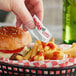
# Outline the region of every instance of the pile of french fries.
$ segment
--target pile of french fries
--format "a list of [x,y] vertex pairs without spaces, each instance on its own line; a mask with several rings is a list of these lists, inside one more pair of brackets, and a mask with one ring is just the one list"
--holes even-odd
[[76,58],[76,43],[73,43],[71,47],[67,49],[63,50],[64,53],[68,55],[69,58]]
[[68,55],[68,57],[72,57],[75,58],[76,56],[76,43],[73,43],[71,48],[64,50],[63,50],[59,48],[58,47],[54,42],[54,38],[52,38],[50,42],[46,43],[39,41],[41,40],[36,40],[36,41],[32,49],[24,56],[17,55],[16,58],[18,60],[24,60],[37,61],[50,60],[59,60],[63,59],[65,53],[66,54]]
[[36,41],[32,49],[24,56],[17,55],[16,58],[18,60],[24,60],[37,61],[50,60],[61,60],[63,58],[64,54],[61,50],[62,49],[58,48],[56,44],[54,44],[54,37],[50,42],[46,43],[39,41],[41,40],[36,40]]

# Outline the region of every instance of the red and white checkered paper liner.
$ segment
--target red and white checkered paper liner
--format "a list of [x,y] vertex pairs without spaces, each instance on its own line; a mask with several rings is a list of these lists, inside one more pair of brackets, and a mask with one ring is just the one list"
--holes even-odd
[[[62,67],[74,65],[76,64],[76,58],[67,58],[67,56],[66,54],[62,60],[52,60],[38,61],[33,61],[31,62],[27,60],[19,61],[11,60],[4,58],[0,58],[0,61],[3,62],[11,64],[22,65],[27,66],[31,67],[29,66],[40,67],[52,67],[50,68],[58,67]],[[67,49],[67,48],[71,47],[71,45],[67,45],[63,44],[58,46],[63,49]]]

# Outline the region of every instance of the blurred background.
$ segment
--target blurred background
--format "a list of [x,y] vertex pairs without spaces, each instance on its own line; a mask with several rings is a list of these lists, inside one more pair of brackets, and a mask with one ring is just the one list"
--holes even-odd
[[[61,25],[62,23],[62,0],[43,0],[44,8],[44,18],[43,23],[46,25]],[[1,11],[0,9],[0,22],[5,22],[13,24],[15,24],[16,20],[15,15],[13,13],[9,12]]]
[[[58,44],[60,42],[62,41],[62,0],[43,0],[44,8],[44,16],[43,23],[49,30],[53,35],[53,36]],[[0,9],[0,22],[1,22],[5,23],[6,26],[6,23],[14,25],[15,25],[16,21],[16,17],[15,16],[12,12],[8,12],[2,11]],[[33,41],[35,41],[35,39],[32,35]],[[4,24],[3,23],[3,25],[4,25]]]

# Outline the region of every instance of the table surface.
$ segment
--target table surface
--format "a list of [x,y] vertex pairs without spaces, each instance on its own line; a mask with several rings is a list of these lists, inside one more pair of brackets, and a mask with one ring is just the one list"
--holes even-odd
[[[62,26],[60,25],[46,25],[46,26],[52,34],[55,39],[55,43],[57,44],[61,44],[62,42]],[[0,23],[0,26],[8,25],[13,26],[11,25],[16,26],[14,24],[4,23]],[[36,40],[32,35],[33,41],[34,42]]]

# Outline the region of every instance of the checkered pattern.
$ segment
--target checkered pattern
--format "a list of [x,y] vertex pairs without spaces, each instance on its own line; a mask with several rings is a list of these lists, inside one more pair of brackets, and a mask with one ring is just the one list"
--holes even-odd
[[[15,61],[4,58],[0,58],[1,63],[2,62],[5,62],[11,64],[21,65],[28,66],[41,67],[53,67],[51,68],[56,67],[63,67],[67,66],[76,65],[76,58],[67,58],[67,55],[64,55],[64,58],[61,60],[51,60],[39,61],[35,61],[31,62],[27,60],[19,61]],[[59,47],[63,49],[64,47],[67,48],[71,46],[69,45],[62,44],[64,45],[59,45]]]
[[[29,66],[40,67],[47,67],[45,68],[50,67],[52,68],[57,67],[64,67],[74,65],[76,65],[76,58],[67,58],[67,55],[64,55],[64,58],[61,60],[51,60],[39,61],[35,61],[31,62],[27,60],[19,61],[15,61],[4,58],[0,58],[0,61],[3,62],[11,64],[22,65],[27,66],[31,67]],[[71,45],[67,45],[64,44],[62,45],[57,46],[63,49],[66,49],[70,47],[71,47]],[[33,73],[37,72],[35,70],[31,70],[32,74]],[[64,70],[63,69],[62,74],[65,74],[66,71]],[[54,71],[50,71],[50,74],[54,74]],[[56,71],[56,74],[60,74],[60,71]],[[38,71],[39,74],[42,74],[42,71]],[[44,74],[48,74],[48,71],[45,71]],[[23,72],[23,69],[19,69],[19,71]],[[72,70],[67,70],[67,74],[68,73]],[[17,68],[14,68],[14,71],[17,71]],[[3,66],[4,69],[6,69],[6,66]],[[11,67],[9,67],[7,68],[11,70]],[[26,72],[30,71],[26,69]],[[75,70],[74,68],[73,72]],[[4,72],[7,73],[7,71]],[[9,73],[12,74],[12,72]],[[2,72],[1,70],[0,72]],[[31,46],[32,46],[32,45],[31,44]],[[30,46],[29,45],[29,47],[30,47]],[[0,65],[0,67],[1,67],[1,66]]]

